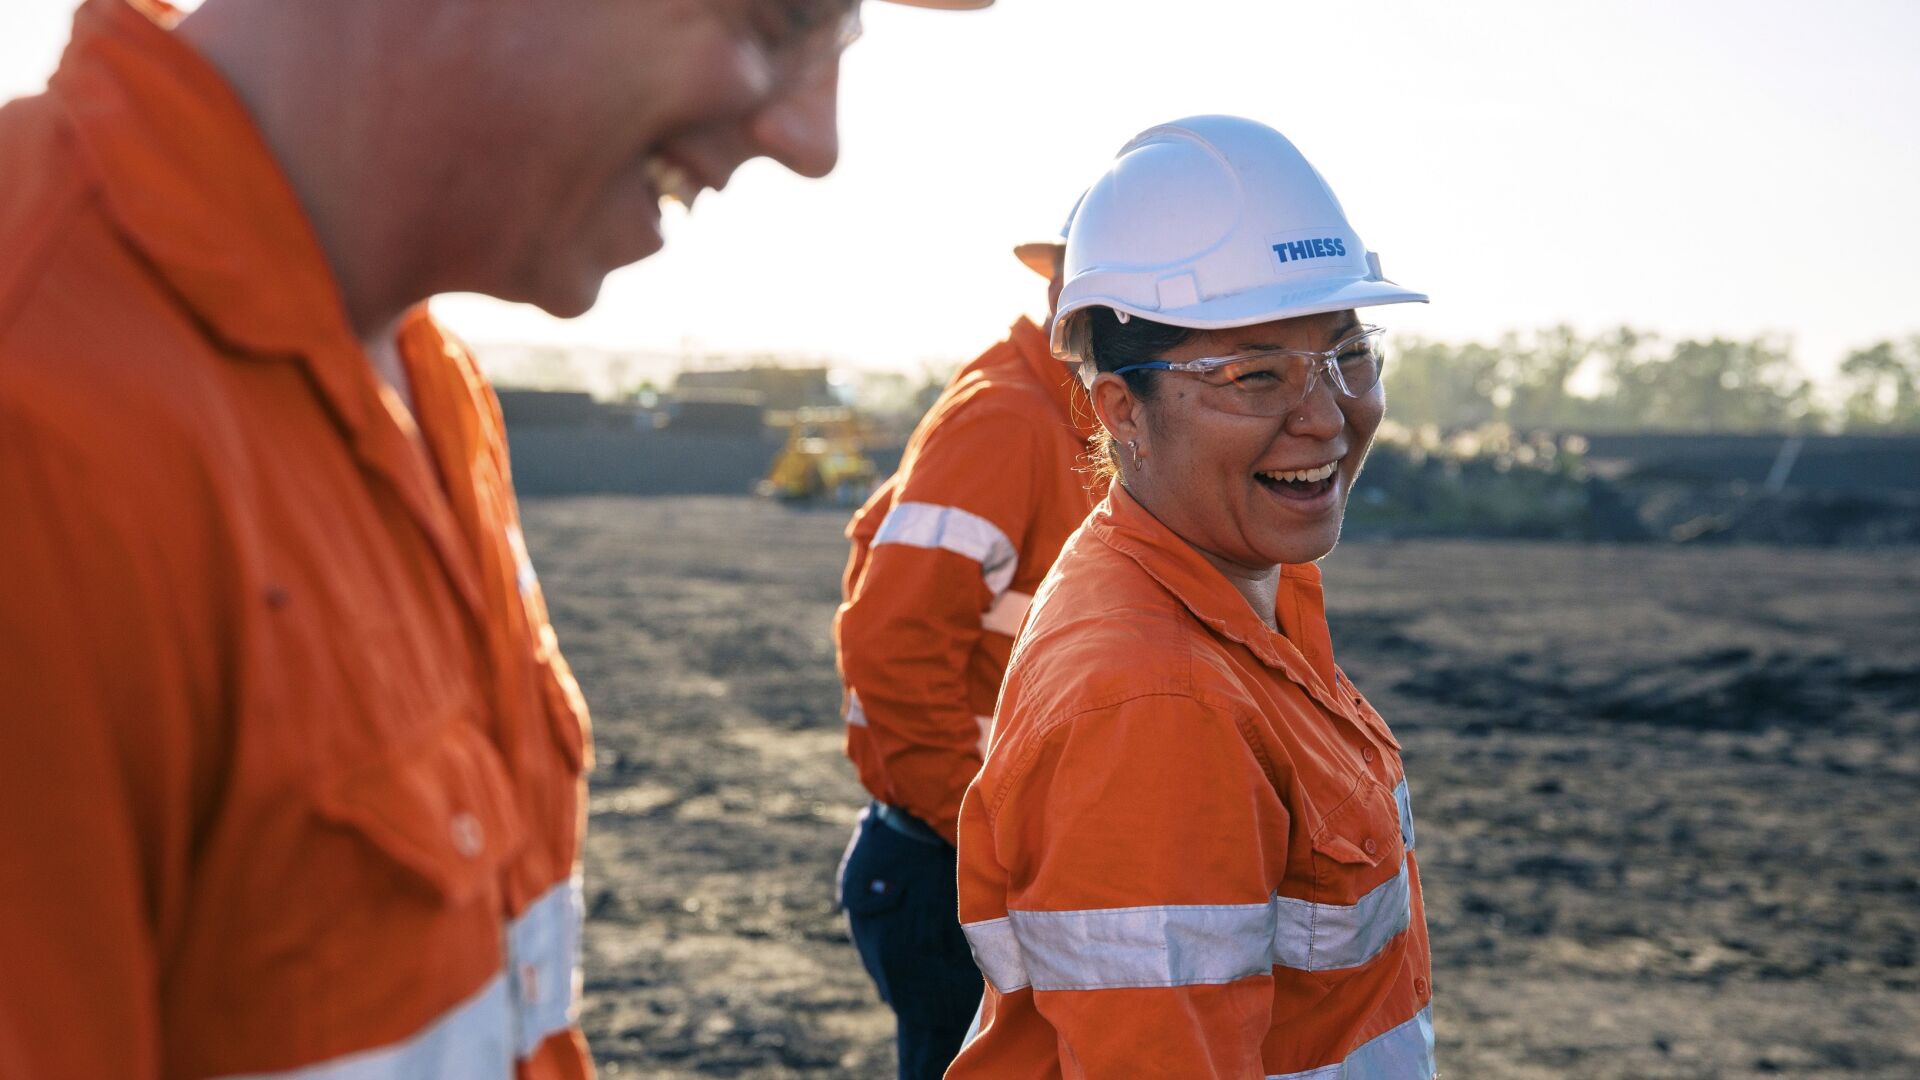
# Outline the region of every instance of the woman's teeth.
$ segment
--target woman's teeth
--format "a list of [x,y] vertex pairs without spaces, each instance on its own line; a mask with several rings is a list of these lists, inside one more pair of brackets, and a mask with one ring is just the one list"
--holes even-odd
[[1257,475],[1279,482],[1314,483],[1331,477],[1337,468],[1337,462],[1330,462],[1314,469],[1291,471],[1274,470],[1262,472]]
[[685,170],[656,156],[647,159],[645,166],[650,181],[660,193],[661,203],[672,202],[689,209],[703,189]]

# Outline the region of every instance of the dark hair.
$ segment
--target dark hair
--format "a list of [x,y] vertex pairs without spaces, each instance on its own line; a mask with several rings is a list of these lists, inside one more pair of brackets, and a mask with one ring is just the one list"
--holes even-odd
[[[1096,374],[1163,357],[1165,353],[1189,340],[1197,331],[1133,316],[1123,322],[1112,308],[1101,306],[1087,309],[1068,337],[1067,348],[1080,359],[1083,382],[1090,384]],[[1096,437],[1089,457],[1094,471],[1111,479],[1118,479],[1117,444],[1111,434],[1102,430]],[[1147,402],[1154,398],[1161,372],[1143,369],[1120,375],[1136,398]]]

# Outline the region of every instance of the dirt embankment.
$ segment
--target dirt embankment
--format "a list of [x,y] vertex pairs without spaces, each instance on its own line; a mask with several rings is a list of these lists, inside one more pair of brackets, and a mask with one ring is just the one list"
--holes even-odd
[[[1435,952],[1436,1010],[1443,1073],[1471,1077],[1920,1077],[1920,828],[1920,552],[1736,548],[1693,550],[1438,541],[1346,544],[1326,564],[1336,648],[1344,665],[1397,729],[1410,773]],[[741,498],[532,500],[527,529],[563,644],[594,708],[598,749],[588,843],[587,1028],[606,1076],[891,1076],[890,1027],[830,906],[832,872],[861,797],[842,758],[829,629],[844,554],[843,515],[796,513]]]

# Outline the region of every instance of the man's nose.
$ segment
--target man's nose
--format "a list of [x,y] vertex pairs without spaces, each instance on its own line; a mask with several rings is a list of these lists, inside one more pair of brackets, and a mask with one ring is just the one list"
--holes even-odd
[[758,110],[750,122],[749,133],[758,152],[779,162],[803,177],[818,178],[828,175],[836,165],[838,156],[837,105],[839,66],[837,60],[807,82],[782,93]]

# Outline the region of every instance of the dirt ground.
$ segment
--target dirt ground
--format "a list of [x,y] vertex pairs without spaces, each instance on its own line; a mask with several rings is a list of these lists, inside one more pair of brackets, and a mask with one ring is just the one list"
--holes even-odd
[[[1710,549],[1428,541],[1346,543],[1325,564],[1339,659],[1398,731],[1411,779],[1432,934],[1441,1071],[1452,1078],[1920,1077],[1920,548],[1874,551],[1731,547]],[[597,746],[587,845],[586,1027],[604,1075],[678,1077],[891,1076],[891,1018],[876,1001],[831,901],[831,877],[862,797],[842,756],[829,626],[845,550],[842,512],[795,512],[745,499],[600,497],[529,501],[527,529],[563,645],[593,706]]]

